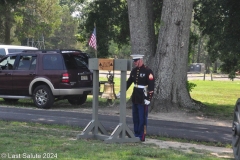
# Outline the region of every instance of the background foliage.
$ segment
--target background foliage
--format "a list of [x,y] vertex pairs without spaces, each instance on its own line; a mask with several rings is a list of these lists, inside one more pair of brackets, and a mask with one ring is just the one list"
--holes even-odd
[[[130,39],[127,2],[123,0],[66,0],[13,0],[9,1],[1,0],[0,3],[0,44],[7,44],[37,45],[41,42],[44,42],[44,46],[38,46],[36,47],[49,49],[62,48],[67,48],[80,49],[94,56],[95,51],[88,46],[88,41],[95,25],[97,29],[97,33],[98,57],[124,58],[128,58],[130,53],[130,47],[129,43]],[[239,60],[240,46],[239,42],[240,34],[240,12],[240,1],[236,0],[195,0],[194,6],[190,40],[189,49],[189,63],[205,63],[206,67],[206,72],[220,72],[229,73],[231,78],[235,78],[235,72],[240,70]],[[155,35],[157,36],[161,25],[160,19],[162,4],[162,0],[153,0],[154,12]]]

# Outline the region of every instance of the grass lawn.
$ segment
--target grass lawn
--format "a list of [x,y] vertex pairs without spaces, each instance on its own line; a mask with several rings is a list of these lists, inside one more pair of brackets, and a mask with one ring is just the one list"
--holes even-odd
[[[238,98],[240,98],[240,81],[210,81],[196,80],[192,80],[189,82],[196,84],[196,88],[195,86],[190,93],[191,97],[196,100],[206,105],[200,109],[202,115],[206,117],[225,120],[233,120],[233,113],[235,108],[235,104]],[[35,106],[32,101],[33,100],[28,100],[20,99],[18,103],[6,103],[0,97],[0,103],[3,105],[8,105],[22,107],[26,107],[35,108]],[[79,106],[73,106],[69,104],[67,100],[60,100],[62,101],[55,102],[53,108],[79,108]],[[116,93],[118,93],[120,89],[120,78],[115,78],[114,80],[115,84],[114,88]],[[92,108],[92,96],[88,96],[86,103],[81,107],[87,107]],[[108,105],[106,99],[102,98],[99,98],[99,105],[104,107]],[[132,93],[133,84],[128,90],[126,94],[128,100]],[[100,81],[106,81],[106,78],[100,77]],[[116,100],[116,103],[120,103],[119,100]],[[101,87],[101,92],[103,89],[103,84]],[[198,112],[193,110],[192,112]]]
[[[238,98],[240,98],[240,81],[214,81],[192,80],[189,82],[196,84],[196,87],[192,89],[192,92],[190,92],[191,97],[195,100],[201,102],[207,106],[201,108],[200,110],[205,117],[207,117],[225,120],[232,120],[233,118],[233,113],[235,108],[235,104]],[[118,93],[120,89],[120,81],[119,77],[114,79],[115,83],[115,93]],[[127,94],[127,101],[130,97],[132,92],[133,85],[128,89]],[[106,78],[100,78],[100,80],[106,80]]]
[[197,85],[192,91],[190,94],[192,98],[196,100],[201,102],[207,106],[200,109],[200,111],[202,111],[205,116],[215,118],[221,119],[232,120],[233,118],[233,114],[235,107],[236,102],[239,97],[240,99],[240,81],[210,81],[196,80],[192,80],[194,81],[189,81]]
[[74,128],[67,126],[49,125],[45,125],[34,123],[12,122],[0,121],[0,159],[44,159],[83,160],[131,160],[201,160],[220,160],[223,158],[218,158],[205,151],[189,152],[188,153],[172,149],[160,149],[156,146],[142,143],[131,143],[117,144],[119,143],[107,144],[98,140],[83,139],[77,140],[75,136],[81,132],[82,128]]
[[[201,151],[188,153],[171,149],[160,149],[154,145],[149,145],[141,143],[115,144],[106,144],[102,141],[85,139],[80,140],[76,140],[76,135],[82,131],[82,128],[73,128],[68,126],[46,125],[32,123],[12,122],[0,121],[0,156],[7,154],[10,158],[6,159],[14,159],[18,156],[22,159],[38,159],[36,158],[28,158],[32,156],[41,156],[41,160],[45,156],[53,156],[47,159],[86,159],[97,160],[102,159],[106,160],[110,159],[143,160],[188,160],[192,159],[197,160],[217,160],[222,159],[212,156],[209,152]],[[232,120],[235,103],[239,97],[240,81],[212,81],[192,80],[191,82],[197,85],[190,94],[192,98],[207,105],[199,110],[206,116],[215,118]],[[20,100],[19,103],[12,104],[8,104],[0,100],[2,105],[14,105],[20,107],[28,107],[33,108],[35,107],[32,101],[28,100]],[[66,101],[60,101],[55,103],[53,107],[68,107],[76,108],[80,106],[72,106]],[[115,77],[115,92],[117,93],[120,89],[120,79]],[[92,100],[90,95],[84,107],[92,107]],[[130,97],[132,90],[131,87],[127,92],[127,99]],[[99,104],[104,106],[106,102],[104,99],[100,99]]]

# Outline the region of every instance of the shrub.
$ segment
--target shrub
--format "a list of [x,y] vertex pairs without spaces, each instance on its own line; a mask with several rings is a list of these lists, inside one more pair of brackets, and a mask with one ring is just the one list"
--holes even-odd
[[188,92],[190,92],[194,89],[193,88],[197,86],[196,84],[191,82],[187,81],[187,88]]

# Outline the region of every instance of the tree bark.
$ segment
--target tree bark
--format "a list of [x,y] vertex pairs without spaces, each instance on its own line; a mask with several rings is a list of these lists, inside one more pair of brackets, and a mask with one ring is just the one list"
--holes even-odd
[[131,54],[141,54],[145,55],[144,58],[145,63],[149,62],[149,58],[151,58],[154,56],[156,49],[156,44],[154,28],[153,15],[153,4],[152,0],[129,0],[127,1],[128,5],[128,9],[130,33],[130,37],[131,41],[130,40],[131,46]]
[[[140,54],[145,55],[144,58],[144,63],[150,67],[151,67],[150,63],[149,62],[153,61],[154,55],[156,51],[156,41],[154,28],[153,13],[152,4],[153,4],[152,0],[129,0],[127,1],[128,5],[128,10],[130,33],[131,54]],[[132,102],[130,97],[127,103],[127,107],[132,106]]]
[[187,89],[187,73],[188,55],[189,37],[192,13],[193,1],[191,0],[164,0],[163,3],[160,32],[158,39],[158,42],[156,54],[153,63],[155,67],[153,69],[156,78],[155,83],[155,87],[154,96],[151,104],[153,111],[168,111],[175,107],[197,108],[197,105],[193,102]]
[[190,96],[187,86],[188,52],[190,28],[192,14],[193,0],[163,0],[163,5],[161,17],[161,23],[157,46],[156,50],[156,42],[154,36],[154,23],[152,17],[153,15],[152,10],[152,0],[128,0],[129,22],[130,26],[132,54],[145,54],[144,58],[146,63],[153,71],[155,75],[155,85],[154,96],[151,103],[151,109],[154,111],[168,111],[175,107],[198,108],[197,104],[194,103]]

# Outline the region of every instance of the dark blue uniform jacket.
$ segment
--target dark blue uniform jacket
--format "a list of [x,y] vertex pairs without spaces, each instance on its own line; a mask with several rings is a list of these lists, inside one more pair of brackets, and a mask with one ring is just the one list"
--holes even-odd
[[[134,83],[134,86],[132,96],[132,102],[135,104],[144,104],[144,99],[151,101],[153,94],[154,88],[154,84],[155,78],[151,69],[144,65],[143,65],[139,68],[140,67],[135,67],[131,72],[129,77],[127,81],[127,89],[132,85],[130,84]],[[147,86],[145,94],[144,93],[144,88],[140,88],[143,86]],[[140,87],[138,86],[139,84],[140,86]]]

